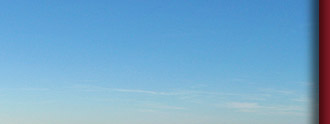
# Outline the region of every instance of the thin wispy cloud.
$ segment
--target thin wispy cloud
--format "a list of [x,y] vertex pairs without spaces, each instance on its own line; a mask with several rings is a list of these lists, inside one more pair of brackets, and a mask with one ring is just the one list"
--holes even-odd
[[187,108],[175,106],[161,105],[152,105],[149,107],[160,109],[166,109],[179,110],[183,110]]
[[160,110],[183,110],[187,109],[187,108],[180,106],[173,105],[169,105],[164,103],[154,102],[149,101],[142,103],[142,106],[144,106],[144,109]]
[[272,93],[278,94],[282,94],[287,95],[296,93],[294,92],[296,91],[286,90],[282,90],[267,88],[260,88],[259,90],[263,92]]
[[228,107],[238,109],[258,109],[263,107],[257,104],[259,103],[254,103],[240,102],[230,102],[232,103],[228,103]]
[[300,97],[298,98],[293,99],[291,100],[297,102],[301,102],[305,103],[310,101],[311,100],[307,97]]
[[[267,104],[260,104],[259,101],[264,101],[270,99],[275,95],[281,94],[284,95],[291,95],[295,96],[293,91],[280,90],[270,89],[269,88],[259,89],[263,92],[268,93],[271,95],[265,94],[255,94],[235,93],[231,93],[217,92],[198,90],[185,89],[177,90],[161,91],[138,89],[112,88],[106,87],[94,86],[75,86],[76,90],[86,91],[91,92],[114,92],[126,94],[136,94],[158,96],[170,96],[167,98],[177,98],[176,100],[183,102],[190,102],[191,104],[208,105],[212,105],[218,104],[214,108],[229,108],[236,111],[245,112],[255,112],[269,114],[289,114],[300,115],[304,110],[302,107],[298,106],[271,105]],[[180,106],[170,105],[159,103],[147,104],[143,104],[142,110],[147,110],[144,112],[152,112],[164,110],[184,110],[188,108]],[[216,100],[221,97],[221,100],[225,100],[236,99],[245,100],[248,102],[227,102],[227,104],[221,104],[222,101]],[[211,100],[215,102],[220,102],[219,104],[215,103],[210,103],[203,100]],[[137,99],[136,103],[144,102],[146,101]],[[302,102],[302,99],[297,99],[298,101],[301,100]],[[148,100],[153,101],[152,99]]]
[[106,91],[112,90],[111,89],[111,88],[96,86],[92,85],[74,85],[66,88],[69,88],[67,89],[74,90],[84,91],[91,92]]
[[12,91],[23,92],[27,91],[25,92],[36,92],[41,91],[39,92],[44,91],[50,91],[51,89],[50,88],[46,88],[34,87],[18,87],[16,88],[1,88],[0,90],[3,91]]
[[18,88],[18,90],[27,91],[48,91],[51,89],[47,88],[38,88],[29,87],[25,88]]
[[[188,101],[192,101],[194,102],[198,101],[202,101],[202,99],[208,98],[212,98],[217,99],[217,97],[224,98],[238,98],[248,100],[259,101],[268,99],[272,96],[271,95],[265,94],[237,93],[223,92],[217,92],[200,90],[190,89],[189,88],[185,89],[181,89],[162,91],[149,90],[141,89],[135,89],[115,88],[98,86],[84,85],[76,85],[72,87],[70,87],[74,90],[88,92],[113,92],[129,94],[139,94],[143,95],[143,94],[147,95],[162,96],[171,96]],[[286,93],[288,92],[267,89],[267,92],[277,92]]]
[[305,112],[303,111],[306,111],[303,107],[299,106],[291,106],[279,105],[275,106],[265,105],[260,105],[259,103],[243,102],[231,102],[226,104],[228,108],[243,112],[255,112],[267,114],[289,114],[302,115],[300,114]]
[[114,91],[126,93],[140,93],[145,94],[160,95],[177,95],[181,93],[176,92],[159,92],[146,90],[132,89],[112,89],[112,91]]
[[205,95],[222,96],[242,96],[245,94],[233,93],[214,92],[198,90],[173,90],[162,92],[163,91],[158,91],[139,89],[132,89],[116,88],[102,87],[98,86],[94,86],[86,85],[88,86],[81,85],[77,85],[72,87],[70,87],[76,90],[95,92],[100,91],[108,91],[126,93],[138,93],[142,94],[159,95],[170,95],[168,96],[175,95],[193,95],[191,94],[200,95]]

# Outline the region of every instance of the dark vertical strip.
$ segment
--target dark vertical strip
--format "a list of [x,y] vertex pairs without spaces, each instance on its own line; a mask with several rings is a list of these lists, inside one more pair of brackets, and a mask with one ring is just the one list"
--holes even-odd
[[319,99],[320,97],[319,104],[320,108],[319,113],[320,113],[319,118],[321,124],[330,124],[330,83],[330,65],[330,59],[329,55],[330,49],[330,33],[329,35],[330,29],[330,24],[329,26],[330,21],[330,17],[329,13],[330,7],[330,1],[328,0],[320,0],[319,7],[319,20],[320,29],[319,36],[320,40],[319,45],[319,58],[320,56],[319,63],[319,67],[320,65],[319,72],[319,81],[320,79],[319,88]]
[[311,41],[312,53],[311,58],[312,64],[311,68],[312,72],[312,81],[310,82],[313,82],[312,89],[312,93],[311,94],[313,102],[312,103],[312,120],[311,124],[319,124],[319,0],[311,0],[312,3],[311,4],[312,8],[311,13],[312,14],[311,19],[312,25],[312,29],[311,29],[313,34],[312,35]]

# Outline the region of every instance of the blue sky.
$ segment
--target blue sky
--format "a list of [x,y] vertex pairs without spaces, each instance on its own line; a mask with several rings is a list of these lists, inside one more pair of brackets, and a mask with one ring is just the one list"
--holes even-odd
[[277,124],[308,124],[310,117],[309,106],[310,102],[309,94],[311,79],[310,63],[311,25],[310,0],[278,0],[274,1],[254,0],[230,0],[158,1],[154,0],[140,1],[133,0],[109,1],[104,0],[94,1],[83,0],[79,1],[64,0],[48,1],[16,1],[2,0],[0,4],[0,107],[0,122],[8,124],[91,124],[131,124],[135,123],[152,124]]

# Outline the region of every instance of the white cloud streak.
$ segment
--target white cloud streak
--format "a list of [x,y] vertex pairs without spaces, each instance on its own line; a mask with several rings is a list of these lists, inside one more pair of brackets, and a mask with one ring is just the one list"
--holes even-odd
[[296,93],[294,92],[296,91],[285,90],[281,90],[266,88],[261,88],[260,91],[270,93],[282,94],[287,95]]
[[306,112],[305,108],[304,108],[300,106],[265,106],[258,104],[260,103],[246,102],[229,102],[231,103],[227,103],[227,107],[231,109],[237,110],[243,112],[256,112],[266,114],[290,114],[299,115],[303,115],[303,113],[306,113],[305,110]]

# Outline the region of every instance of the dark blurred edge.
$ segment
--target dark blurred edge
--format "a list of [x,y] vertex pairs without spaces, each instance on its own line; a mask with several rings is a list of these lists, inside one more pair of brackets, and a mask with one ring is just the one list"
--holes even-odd
[[311,92],[312,102],[312,120],[311,124],[319,124],[319,0],[311,0],[311,4],[312,8],[311,12],[312,16],[311,17],[312,27],[311,32],[313,33],[311,38],[312,54],[312,59],[311,57],[312,64],[311,68],[312,72],[312,88]]

